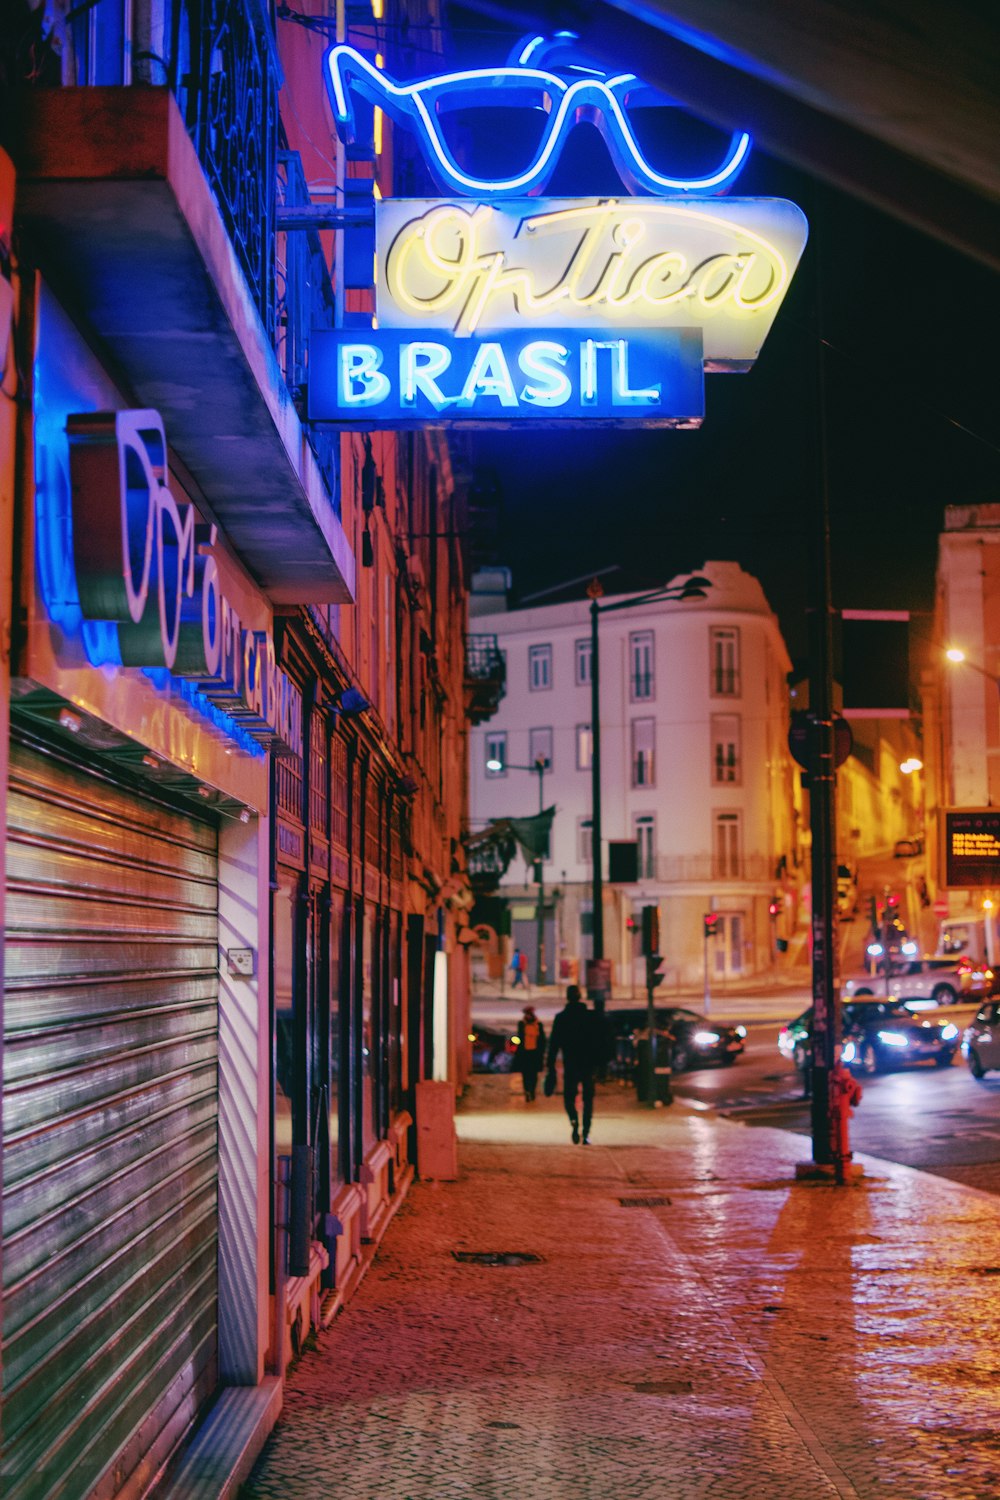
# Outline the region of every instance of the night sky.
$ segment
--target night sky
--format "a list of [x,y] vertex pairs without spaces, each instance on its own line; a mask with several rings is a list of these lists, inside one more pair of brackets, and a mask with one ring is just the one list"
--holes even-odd
[[[755,369],[748,374],[707,376],[705,423],[700,431],[471,433],[466,442],[481,479],[497,481],[502,509],[492,558],[512,568],[516,599],[600,567],[619,566],[604,582],[609,590],[653,586],[710,558],[734,559],[761,579],[795,658],[805,652],[804,611],[810,586],[809,554],[821,468],[818,458],[817,326],[828,344],[825,371],[834,604],[839,607],[931,610],[937,538],[945,504],[1000,501],[1000,302],[995,275],[933,240],[755,150],[735,189],[739,196],[784,196],[799,204],[810,223],[810,242]],[[583,124],[575,130],[547,197],[622,191],[597,130]],[[510,43],[501,33],[491,37],[481,16],[455,10],[452,60],[472,65],[503,61]]]

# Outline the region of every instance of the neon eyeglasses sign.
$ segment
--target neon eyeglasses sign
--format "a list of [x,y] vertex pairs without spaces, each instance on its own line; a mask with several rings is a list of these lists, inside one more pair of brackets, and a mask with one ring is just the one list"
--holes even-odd
[[[748,160],[752,140],[746,132],[733,133],[721,164],[712,172],[690,177],[660,172],[647,160],[628,115],[632,108],[650,105],[671,107],[673,102],[631,73],[611,73],[570,61],[558,67],[553,59],[570,54],[574,35],[560,32],[553,40],[534,36],[518,44],[503,67],[452,72],[409,84],[399,84],[350,45],[336,45],[325,56],[325,78],[339,134],[348,144],[357,138],[357,123],[353,94],[380,109],[397,124],[415,131],[431,172],[442,192],[490,200],[542,193],[556,168],[568,135],[580,120],[587,119],[600,131],[623,182],[632,193],[659,196],[716,194],[730,187]],[[477,177],[462,169],[447,143],[442,123],[449,111],[473,107],[501,107],[543,111],[547,116],[533,161],[522,171],[504,179]]]

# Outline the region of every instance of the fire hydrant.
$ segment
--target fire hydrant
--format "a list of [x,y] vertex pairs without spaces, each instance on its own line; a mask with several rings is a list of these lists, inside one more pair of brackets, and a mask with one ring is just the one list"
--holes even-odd
[[849,1137],[850,1111],[860,1103],[863,1091],[859,1083],[838,1057],[829,1075],[829,1110],[831,1149],[837,1182],[844,1183],[846,1175],[846,1163],[852,1159]]

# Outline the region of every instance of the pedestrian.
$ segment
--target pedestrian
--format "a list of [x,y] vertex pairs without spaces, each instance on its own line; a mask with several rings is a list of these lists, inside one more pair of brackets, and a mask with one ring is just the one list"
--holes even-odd
[[556,1061],[561,1050],[563,1062],[563,1095],[565,1109],[571,1125],[573,1143],[580,1143],[581,1129],[577,1103],[578,1094],[582,1094],[582,1144],[589,1144],[595,1086],[594,1075],[600,1059],[601,1047],[596,1015],[582,1002],[580,988],[569,984],[566,993],[567,1003],[554,1019],[548,1047],[548,1069],[544,1091],[548,1097],[554,1092],[556,1081]]
[[519,947],[515,947],[512,957],[511,965],[512,981],[512,989],[520,987],[526,987],[525,983],[526,963],[522,964],[523,955]]
[[535,1101],[538,1076],[544,1062],[546,1037],[545,1030],[531,1005],[526,1005],[517,1031],[518,1043],[514,1064],[522,1074],[525,1101],[531,1102]]

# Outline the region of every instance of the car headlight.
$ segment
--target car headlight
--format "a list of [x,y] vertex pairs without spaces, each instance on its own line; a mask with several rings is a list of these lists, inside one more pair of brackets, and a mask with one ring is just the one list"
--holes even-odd
[[856,1044],[852,1041],[848,1041],[843,1044],[841,1061],[845,1063],[849,1063],[855,1060],[857,1053]]
[[892,1031],[880,1031],[877,1034],[880,1041],[886,1045],[896,1047],[906,1047],[908,1044],[908,1038]]
[[705,1046],[709,1046],[713,1045],[719,1041],[720,1037],[719,1033],[712,1031],[699,1031],[693,1034],[693,1040],[696,1045]]
[[745,1039],[747,1035],[747,1029],[742,1025],[739,1025],[735,1028],[737,1036]]
[[958,1036],[958,1028],[952,1023],[947,1023],[943,1028],[941,1032],[941,1040],[950,1040]]
[[901,951],[904,955],[913,956],[918,952],[918,946],[915,942],[909,941],[902,944]]

